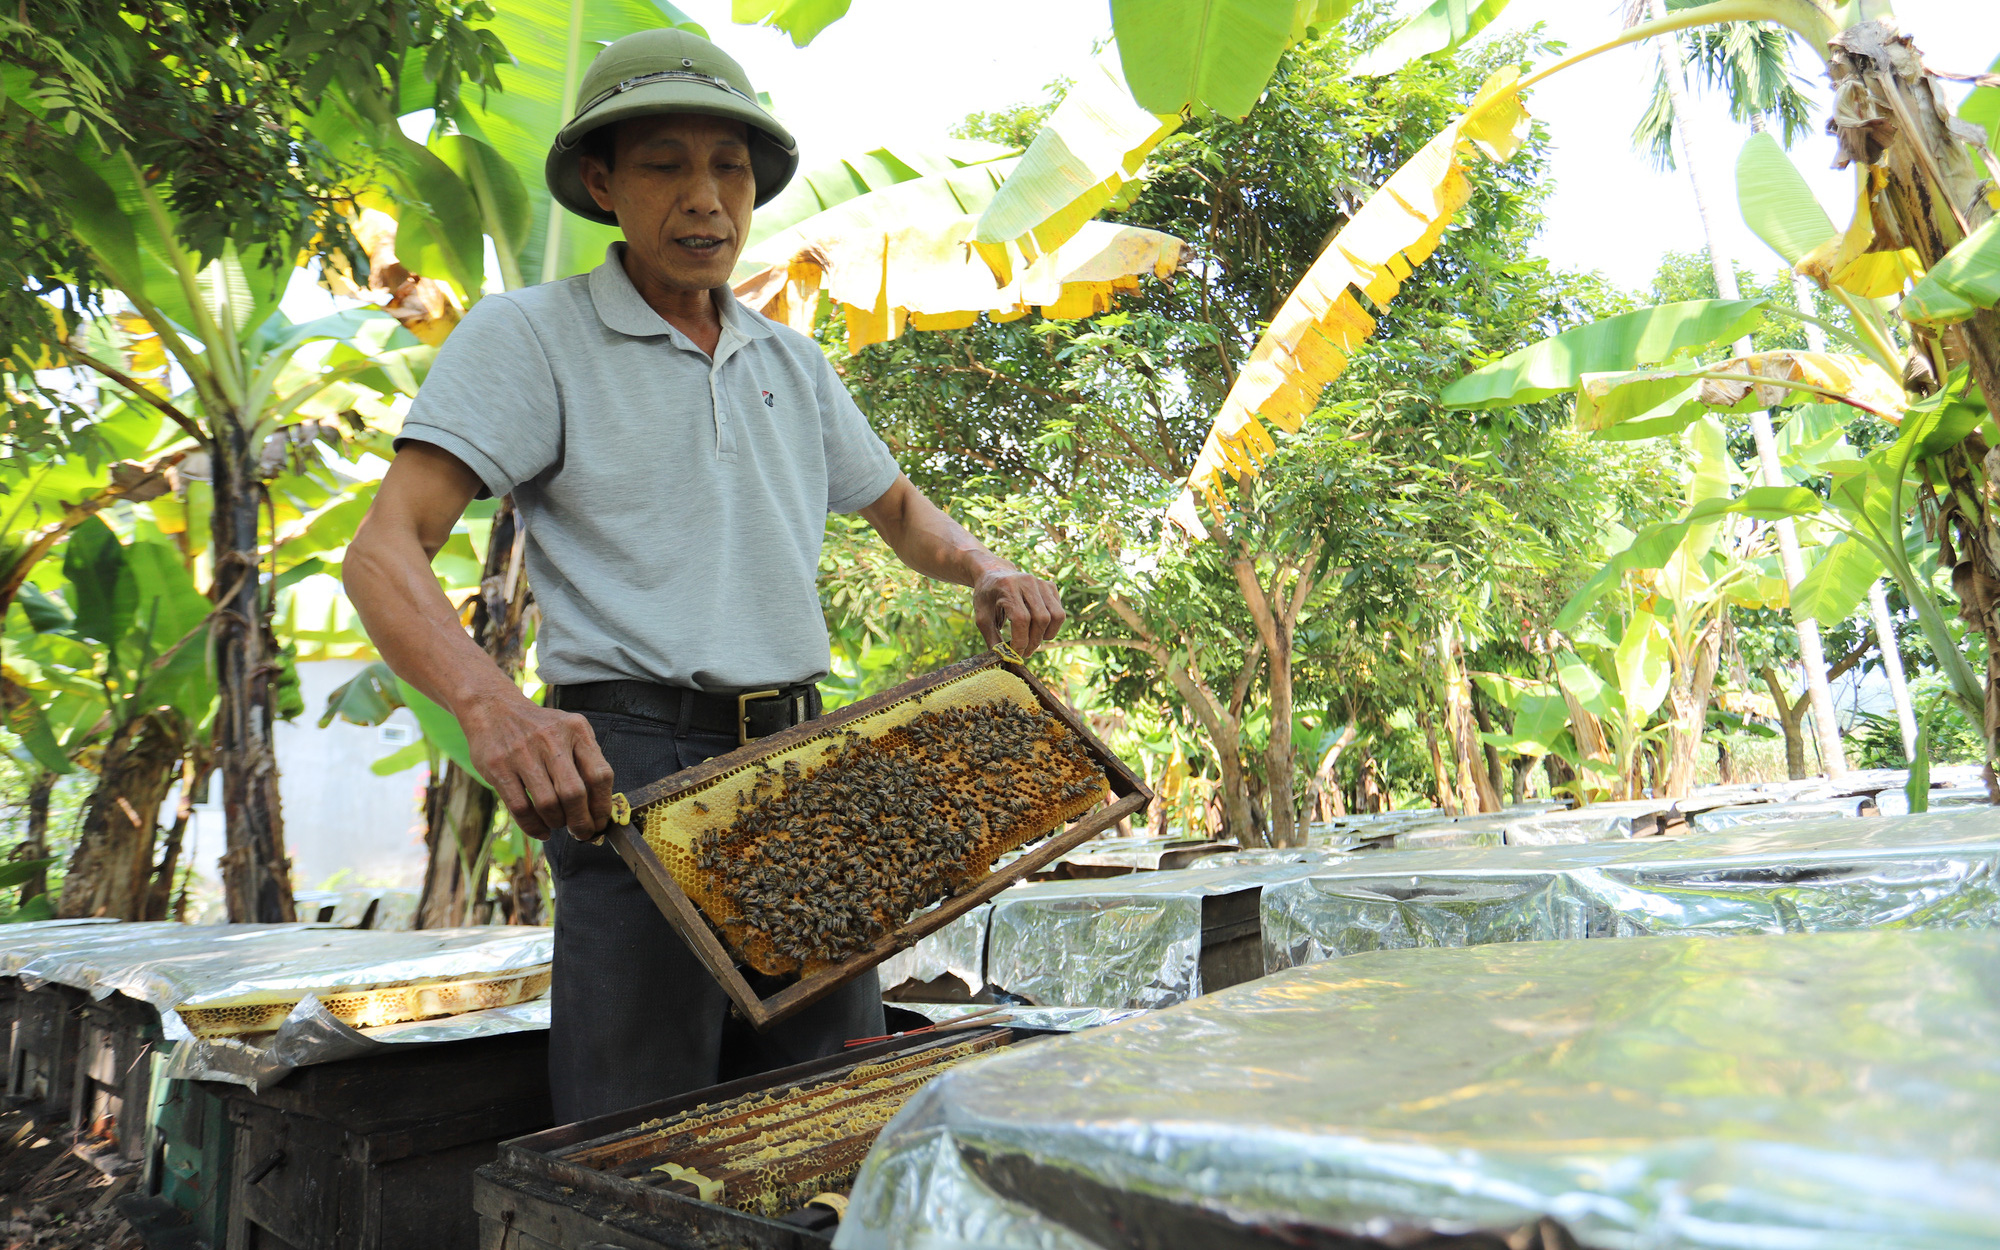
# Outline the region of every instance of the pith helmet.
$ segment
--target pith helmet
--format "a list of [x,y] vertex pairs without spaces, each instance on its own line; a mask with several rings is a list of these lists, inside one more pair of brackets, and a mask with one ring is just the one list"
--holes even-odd
[[584,137],[593,130],[633,117],[674,113],[692,113],[735,119],[748,125],[758,207],[777,195],[797,171],[798,159],[794,136],[760,104],[741,66],[711,42],[686,30],[663,28],[633,33],[610,44],[593,60],[579,88],[576,114],[557,134],[545,164],[545,179],[556,200],[583,218],[615,225],[615,217],[598,206],[582,181],[578,166]]

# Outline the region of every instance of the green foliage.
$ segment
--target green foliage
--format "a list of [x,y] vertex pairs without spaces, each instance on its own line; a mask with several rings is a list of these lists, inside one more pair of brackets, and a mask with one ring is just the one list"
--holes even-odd
[[[1969,93],[1961,107],[1959,116],[1967,121],[1985,128],[1989,132],[1991,146],[2000,147],[2000,86],[1983,86]],[[1996,59],[1988,72],[2000,75],[2000,59]]]
[[822,30],[846,14],[851,0],[731,0],[731,21],[743,24],[765,24],[784,31],[792,37],[795,46],[803,47],[810,43]]
[[[1680,43],[1690,83],[1725,93],[1733,121],[1746,125],[1754,118],[1775,119],[1787,148],[1814,130],[1811,104],[1800,88],[1807,80],[1791,68],[1787,32],[1773,23],[1730,22],[1685,30],[1670,36]],[[1633,134],[1634,146],[1646,152],[1659,169],[1675,169],[1675,120],[1663,67],[1656,67],[1652,91]],[[1669,3],[1668,9],[1695,7],[1690,4]]]
[[[1356,30],[1370,30],[1373,16],[1286,55],[1247,119],[1195,118],[1154,150],[1145,187],[1112,218],[1188,239],[1198,259],[1168,283],[1149,282],[1091,322],[1020,321],[898,337],[843,362],[848,384],[911,477],[996,549],[1064,586],[1069,638],[1088,647],[1054,654],[1123,718],[1165,707],[1170,721],[1146,730],[1164,762],[1182,742],[1190,766],[1214,776],[1219,748],[1119,607],[1227,700],[1256,633],[1230,563],[1247,550],[1263,580],[1315,549],[1323,578],[1300,619],[1292,658],[1307,739],[1350,720],[1363,727],[1350,759],[1371,752],[1404,794],[1432,788],[1420,725],[1397,710],[1434,701],[1435,663],[1423,650],[1441,620],[1459,619],[1482,645],[1473,668],[1533,667],[1519,644],[1574,587],[1602,512],[1656,521],[1667,465],[1587,441],[1562,425],[1557,404],[1466,417],[1439,407],[1436,393],[1474,361],[1624,304],[1614,291],[1524,258],[1546,193],[1539,138],[1510,166],[1480,166],[1462,224],[1381,315],[1381,329],[1326,394],[1320,411],[1237,498],[1228,541],[1188,545],[1160,519],[1263,324],[1362,199],[1462,108],[1487,73],[1526,52],[1518,38],[1457,59],[1418,60],[1385,83],[1347,77]],[[840,668],[879,684],[976,645],[963,617],[963,592],[938,596],[856,561],[837,525],[829,530],[827,602]],[[1268,733],[1266,666],[1252,670],[1239,729],[1253,775]]]
[[1788,155],[1769,132],[1753,133],[1739,153],[1736,170],[1739,205],[1745,224],[1791,266],[1836,234],[1835,226]]
[[418,762],[417,751],[422,750],[435,767],[440,755],[485,784],[471,760],[469,747],[464,731],[452,714],[393,673],[384,662],[375,661],[330,693],[318,725],[325,728],[337,718],[359,725],[381,725],[396,709],[408,707],[420,725],[424,738],[376,762],[376,772],[383,774],[399,771]]
[[1587,374],[1615,373],[1681,359],[1754,330],[1763,320],[1765,300],[1707,300],[1673,303],[1614,316],[1573,328],[1511,353],[1446,386],[1441,397],[1448,406],[1477,409],[1537,402],[1575,388]]
[[1901,313],[1907,320],[1934,327],[1965,320],[2000,301],[2000,219],[1990,219],[1954,247],[1929,270],[1901,304]]
[[[1136,102],[1154,114],[1178,114],[1200,110],[1239,120],[1252,110],[1286,47],[1294,40],[1295,0],[1118,0],[1112,6],[1113,23],[1124,74]],[[1333,4],[1335,18],[1345,11],[1347,4]]]
[[1435,0],[1390,32],[1355,65],[1353,72],[1360,75],[1380,75],[1393,73],[1413,58],[1450,51],[1456,48],[1495,20],[1506,8],[1509,0]]
[[[488,87],[505,52],[483,23],[491,14],[484,0],[423,0],[402,4],[317,0],[249,0],[237,3],[140,3],[105,8],[72,0],[25,0],[0,17],[0,154],[0,356],[35,353],[84,319],[113,280],[65,225],[91,195],[61,173],[74,162],[97,163],[114,154],[151,188],[174,221],[174,241],[202,266],[236,244],[281,285],[296,255],[340,252],[365,270],[342,215],[346,186],[364,174],[353,162],[336,157],[303,120],[327,90],[405,90],[418,107],[456,108],[463,86]],[[53,426],[16,420],[12,435],[18,445],[89,443],[89,429],[59,397],[47,397]]]
[[[1979,730],[1964,715],[1939,674],[1927,673],[1911,677],[1910,690],[1926,769],[1939,765],[1980,763],[1985,759]],[[1852,768],[1911,768],[1912,762],[1905,754],[1900,727],[1894,715],[1860,712],[1843,738]]]

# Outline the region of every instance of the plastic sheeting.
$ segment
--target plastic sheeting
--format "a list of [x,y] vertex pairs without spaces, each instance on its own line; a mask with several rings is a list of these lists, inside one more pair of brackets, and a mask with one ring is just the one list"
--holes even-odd
[[1007,1024],[1027,1029],[1055,1032],[1076,1032],[1136,1017],[1144,1012],[1137,1010],[1116,1010],[1086,1007],[1039,1007],[1010,1005],[991,1015],[984,1015],[991,1007],[980,1004],[901,1003],[896,1005],[914,1011],[939,1024],[947,1024],[971,1015],[980,1015],[979,1024]]
[[1190,869],[1089,881],[1039,883],[1007,890],[994,900],[987,947],[986,980],[996,988],[1037,1005],[1153,1009],[1199,996],[1204,899],[1253,889],[1321,870],[1316,864],[1281,864],[1218,870]]
[[[1983,785],[1966,787],[1933,788],[1927,796],[1928,809],[1933,810],[1988,806],[1989,798]],[[1901,787],[1881,791],[1875,797],[1882,816],[1897,816],[1909,814],[1908,798]]]
[[405,1022],[356,1030],[327,1012],[316,997],[308,996],[295,1007],[282,1026],[259,1045],[234,1038],[190,1039],[177,1043],[169,1056],[164,1075],[168,1078],[216,1080],[245,1085],[259,1091],[283,1079],[297,1068],[348,1059],[379,1052],[391,1046],[463,1041],[518,1032],[541,1031],[549,1028],[550,1004],[548,999],[427,1020]]
[[[174,1058],[175,1075],[257,1083],[295,1067],[346,1057],[358,1038],[392,1044],[439,1041],[547,1026],[546,1006],[535,1004],[356,1031],[323,1012],[315,996],[370,986],[504,974],[544,967],[551,961],[552,929],[500,926],[388,933],[296,924],[198,926],[164,922],[81,925],[47,922],[9,926],[0,933],[0,976],[15,976],[31,987],[48,982],[72,986],[100,1000],[118,992],[154,1007],[161,1015],[163,1035],[187,1050]],[[295,995],[301,1003],[275,1034],[249,1042],[193,1039],[175,1009],[254,997],[265,1000]]]
[[1720,935],[1885,927],[1986,927],[2000,925],[2000,812],[1987,809],[1861,820],[1834,818],[1664,839],[1481,851],[1393,853],[1357,858],[1264,890],[1261,908],[1266,970],[1275,970],[1376,949],[1644,935]]
[[879,983],[885,992],[904,985],[929,983],[947,975],[956,977],[970,993],[977,993],[985,985],[985,954],[991,905],[986,903],[882,962],[878,968]]
[[1383,952],[1265,979],[1136,1020],[979,1059],[934,1079],[888,1125],[860,1173],[834,1245],[841,1250],[1247,1244],[1258,1234],[1308,1244],[1310,1229],[1390,1239],[1400,1232],[1509,1232],[1547,1216],[1596,1249],[1966,1250],[1991,1244],[2000,1220],[2000,934],[1881,932],[1784,936],[1741,944],[1668,939]]
[[1827,817],[1855,817],[1878,814],[1879,810],[1873,799],[1862,796],[1849,796],[1810,802],[1789,802],[1747,806],[1733,806],[1697,812],[1690,817],[1690,822],[1697,831],[1705,833],[1754,825],[1781,823]]

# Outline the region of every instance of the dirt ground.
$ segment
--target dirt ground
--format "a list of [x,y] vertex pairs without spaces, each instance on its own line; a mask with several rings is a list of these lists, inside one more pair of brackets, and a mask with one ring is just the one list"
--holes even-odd
[[55,1117],[39,1122],[19,1110],[0,1114],[0,1250],[141,1250],[143,1243],[124,1218],[113,1209],[114,1200],[132,1190],[137,1174],[112,1179],[67,1149],[66,1128]]

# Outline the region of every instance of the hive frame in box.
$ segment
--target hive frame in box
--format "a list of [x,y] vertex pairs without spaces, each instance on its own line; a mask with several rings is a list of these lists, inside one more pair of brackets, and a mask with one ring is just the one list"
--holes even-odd
[[995,1050],[1033,1040],[1037,1033],[1008,1026],[969,1025],[928,1034],[887,1039],[794,1065],[502,1142],[495,1161],[477,1171],[472,1202],[480,1217],[484,1245],[559,1247],[624,1245],[669,1247],[726,1246],[750,1250],[814,1250],[827,1244],[825,1235],[770,1217],[688,1197],[664,1187],[576,1161],[581,1150],[639,1135],[647,1123],[664,1120],[702,1105],[725,1102],[750,1094],[805,1086],[864,1064],[978,1040],[993,1041]]
[[667,777],[623,797],[632,813],[700,786],[764,756],[781,752],[932,689],[991,667],[1000,667],[1024,681],[1044,709],[1080,738],[1105,772],[1113,800],[1028,848],[1022,855],[922,914],[889,931],[864,950],[764,998],[751,986],[709,923],[647,843],[636,820],[612,826],[608,841],[635,873],[652,900],[753,1027],[761,1030],[805,1008],[865,971],[971,910],[1128,816],[1143,811],[1152,798],[1151,790],[1089,730],[1079,717],[1021,665],[989,653],[941,669]]

